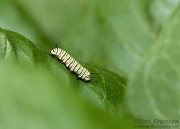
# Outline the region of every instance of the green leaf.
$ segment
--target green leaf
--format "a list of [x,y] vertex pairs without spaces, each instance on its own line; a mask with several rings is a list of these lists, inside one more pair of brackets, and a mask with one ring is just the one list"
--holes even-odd
[[[95,104],[94,105],[105,110],[109,112],[115,113],[121,115],[123,108],[124,97],[124,93],[126,88],[126,78],[123,76],[119,76],[119,75],[109,71],[97,65],[90,63],[82,65],[87,68],[92,72],[95,73],[95,74],[92,74],[92,81],[89,83],[85,83],[82,81],[78,81],[79,84],[75,83],[77,81],[72,81],[71,85],[74,87],[78,87],[79,92],[82,96],[84,98],[91,101]],[[97,73],[101,73],[100,74],[96,74]]]
[[45,45],[49,47],[51,47],[51,43],[54,41],[49,37],[47,35],[41,28],[39,24],[36,24],[38,23],[34,21],[33,16],[30,16],[27,12],[23,10],[21,6],[20,6],[14,1],[0,0],[0,27],[17,32],[23,34],[26,38],[31,39],[31,41],[40,43],[41,44]]
[[[100,74],[93,74],[93,78],[91,82],[88,83],[81,80],[77,80],[77,76],[69,71],[62,63],[58,62],[57,58],[52,58],[50,55],[50,50],[47,50],[41,46],[34,44],[30,41],[24,37],[14,32],[6,30],[0,29],[0,48],[1,54],[0,52],[0,57],[11,62],[16,62],[24,64],[33,68],[37,66],[42,69],[49,70],[58,78],[61,80],[62,79],[66,82],[66,86],[71,87],[79,91],[83,98],[89,98],[85,100],[89,100],[91,101],[100,108],[107,111],[120,115],[121,115],[124,92],[126,85],[126,78],[125,78],[107,70],[96,65],[87,65],[87,67],[90,71],[91,72],[100,72]],[[59,82],[61,86],[62,85],[63,85],[60,80]]]
[[180,2],[179,0],[171,0],[173,1],[165,0],[159,0],[161,1],[154,0],[150,0],[148,7],[148,9],[145,9],[148,11],[151,18],[152,23],[151,23],[153,28],[156,30],[159,30],[166,21],[167,19],[171,17],[171,16],[174,12],[179,6],[178,6]]
[[53,71],[54,68],[59,67],[57,70],[57,72],[55,71],[54,72],[56,75],[57,73],[58,72],[62,73],[57,75],[59,76],[67,81],[67,84],[69,81],[68,76],[64,67],[56,62],[50,55],[50,51],[46,50],[43,46],[36,45],[29,40],[22,36],[17,33],[8,30],[4,30],[0,28],[0,50],[1,48],[0,58],[2,58],[11,62],[19,62],[25,64],[32,67],[37,66],[41,68],[42,67],[51,69]]
[[1,102],[0,111],[0,128],[5,129],[21,129],[19,128],[28,129],[90,129],[97,129],[101,128],[106,129],[114,128],[112,129],[129,128],[132,126],[127,124],[127,120],[118,118],[110,115],[95,108],[91,105],[86,103],[86,104],[80,99],[75,94],[65,87],[68,83],[62,77],[60,80],[61,83],[58,82],[59,79],[55,78],[49,72],[35,68],[30,70],[26,65],[10,63],[0,61],[0,72],[1,70],[0,79],[0,104]]
[[129,79],[129,84],[126,95],[127,99],[127,104],[131,112],[136,116],[153,118],[157,118],[165,120],[166,119],[179,119],[180,117],[180,69],[179,71],[180,62],[179,58],[180,52],[180,47],[179,43],[180,39],[179,33],[180,27],[180,9],[178,6],[178,9],[174,15],[167,21],[155,43],[153,45],[136,65]]

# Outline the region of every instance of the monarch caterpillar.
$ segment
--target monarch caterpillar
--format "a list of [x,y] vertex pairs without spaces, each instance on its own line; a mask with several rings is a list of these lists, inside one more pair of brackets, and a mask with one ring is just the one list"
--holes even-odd
[[70,71],[74,72],[78,77],[79,78],[86,82],[90,81],[92,77],[90,72],[76,61],[65,51],[59,48],[58,49],[57,43],[55,47],[53,50],[50,51],[50,52],[52,56],[57,56],[58,58],[58,60],[62,61],[65,65],[66,67],[70,69]]

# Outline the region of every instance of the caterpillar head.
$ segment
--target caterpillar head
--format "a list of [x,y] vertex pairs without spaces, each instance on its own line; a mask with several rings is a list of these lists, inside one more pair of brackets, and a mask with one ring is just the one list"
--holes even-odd
[[56,44],[54,49],[50,51],[50,54],[53,56],[55,56],[57,52],[58,47],[57,44]]
[[56,48],[52,50],[51,49],[50,53],[52,56],[56,55],[57,51],[57,48]]

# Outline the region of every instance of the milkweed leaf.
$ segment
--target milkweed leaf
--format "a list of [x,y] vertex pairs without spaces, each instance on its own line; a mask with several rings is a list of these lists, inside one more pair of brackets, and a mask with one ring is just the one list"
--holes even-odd
[[[76,75],[72,73],[60,62],[57,59],[50,56],[50,50],[48,50],[43,47],[33,43],[32,42],[21,35],[17,33],[8,30],[0,29],[0,44],[1,48],[0,49],[1,53],[0,54],[0,58],[10,62],[16,62],[20,63],[25,64],[31,68],[38,67],[42,69],[44,68],[50,71],[58,78],[65,80],[67,86],[75,89],[78,90],[84,99],[89,100],[96,106],[98,102],[98,107],[102,109],[112,113],[121,115],[122,109],[123,99],[124,93],[126,86],[126,78],[124,77],[109,71],[94,64],[95,65],[89,65],[89,63],[87,63],[87,67],[91,73],[92,72],[99,70],[101,74],[97,75],[98,76],[93,75],[93,78],[97,79],[98,83],[93,83],[93,80],[89,83],[82,80],[77,80],[77,76]],[[62,86],[61,82],[59,82],[59,85]]]
[[179,43],[180,39],[179,33],[180,27],[180,7],[166,23],[163,27],[156,41],[153,45],[135,66],[130,78],[126,96],[128,105],[131,111],[135,116],[142,117],[156,118],[165,120],[168,119],[180,119],[180,109],[179,107],[180,103],[179,99],[180,91],[180,69],[179,71],[180,62],[179,58],[180,52],[180,47]]

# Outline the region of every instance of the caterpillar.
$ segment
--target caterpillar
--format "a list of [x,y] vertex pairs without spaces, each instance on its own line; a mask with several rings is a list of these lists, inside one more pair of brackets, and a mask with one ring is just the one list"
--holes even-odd
[[55,47],[55,48],[50,51],[51,56],[57,56],[58,58],[58,60],[62,61],[65,65],[68,69],[69,68],[70,71],[75,73],[78,77],[79,78],[84,81],[86,82],[90,81],[92,77],[90,72],[76,61],[65,51],[59,48],[58,49],[57,43]]

